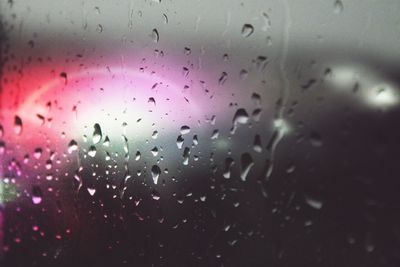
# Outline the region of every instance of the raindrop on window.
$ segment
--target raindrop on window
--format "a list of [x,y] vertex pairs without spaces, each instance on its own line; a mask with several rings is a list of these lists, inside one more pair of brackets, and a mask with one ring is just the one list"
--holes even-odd
[[92,145],[93,146],[90,146],[87,154],[91,157],[95,157],[97,151],[96,147]]
[[33,186],[32,189],[32,200],[33,204],[37,204],[36,205],[41,203],[43,198],[43,194],[41,188],[38,186]]
[[19,116],[15,116],[14,119],[14,131],[16,135],[20,135],[22,133],[23,127],[21,118]]
[[343,2],[340,0],[335,0],[334,3],[334,13],[338,14],[342,12],[343,12],[344,8]]
[[243,37],[249,37],[254,31],[254,29],[253,25],[249,24],[244,24],[242,28],[241,33]]
[[75,140],[71,140],[68,145],[68,153],[71,153],[77,150],[78,149],[78,145],[76,141]]
[[102,132],[99,124],[97,123],[95,124],[94,125],[94,129],[92,137],[93,144],[96,144],[100,142],[102,137]]
[[253,159],[249,153],[245,153],[241,155],[241,170],[240,177],[242,181],[246,181],[246,179],[250,171],[254,164],[254,163]]
[[157,29],[153,29],[151,35],[151,39],[152,37],[153,42],[158,43],[159,39],[159,34]]
[[155,184],[157,184],[159,178],[161,173],[161,170],[158,165],[153,165],[151,169],[151,176],[154,183]]

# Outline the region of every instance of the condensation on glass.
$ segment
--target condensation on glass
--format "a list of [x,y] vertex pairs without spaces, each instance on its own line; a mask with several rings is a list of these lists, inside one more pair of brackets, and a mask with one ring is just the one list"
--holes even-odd
[[393,1],[230,0],[214,1],[155,0],[135,1],[96,1],[4,0],[0,2],[1,66],[0,117],[0,266],[400,266],[399,126],[400,3]]

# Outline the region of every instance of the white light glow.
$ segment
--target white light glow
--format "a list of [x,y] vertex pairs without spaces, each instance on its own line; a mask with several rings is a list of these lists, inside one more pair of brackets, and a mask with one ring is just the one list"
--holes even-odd
[[274,128],[278,129],[282,135],[284,135],[290,133],[291,129],[291,128],[287,121],[283,119],[277,119],[273,121],[274,127]]
[[354,66],[337,66],[332,69],[332,72],[327,79],[328,83],[329,82],[336,87],[341,88],[351,88],[358,79],[359,75],[357,71],[358,71],[358,68]]
[[387,84],[381,84],[373,87],[365,94],[365,98],[367,103],[372,106],[383,107],[381,108],[386,108],[390,107],[399,103],[399,95],[397,91],[394,87]]

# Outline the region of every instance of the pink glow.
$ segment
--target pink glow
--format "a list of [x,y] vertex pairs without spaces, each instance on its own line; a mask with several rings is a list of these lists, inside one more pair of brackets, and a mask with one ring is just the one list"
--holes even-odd
[[[46,131],[58,131],[63,130],[69,138],[79,137],[95,123],[99,123],[106,134],[119,136],[122,132],[121,123],[128,123],[127,132],[137,138],[141,136],[149,136],[153,128],[156,127],[167,132],[172,131],[176,133],[183,124],[194,127],[200,122],[214,114],[210,112],[210,107],[207,103],[210,97],[200,88],[200,84],[192,85],[196,88],[184,89],[181,75],[173,72],[167,79],[162,75],[158,75],[125,68],[120,70],[111,68],[96,69],[94,68],[83,71],[67,72],[67,78],[44,73],[36,76],[30,75],[20,80],[18,87],[24,90],[16,98],[15,106],[3,98],[3,118],[12,120],[16,114],[20,116],[25,125],[30,124],[33,129],[43,130],[42,126],[46,127]],[[6,92],[18,91],[10,85]],[[42,73],[39,67],[37,73]],[[45,122],[40,117],[45,118]]]
[[0,258],[2,257],[3,253],[3,241],[4,237],[3,228],[3,212],[0,208]]

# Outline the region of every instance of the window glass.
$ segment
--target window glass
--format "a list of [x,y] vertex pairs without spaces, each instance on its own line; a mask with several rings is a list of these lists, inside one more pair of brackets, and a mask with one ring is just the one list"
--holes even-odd
[[58,1],[44,0],[0,0],[0,62],[1,66],[0,99],[0,266],[29,266],[399,266],[400,262],[399,128],[400,6],[399,1],[223,0]]

